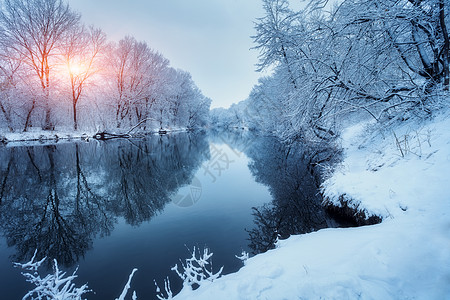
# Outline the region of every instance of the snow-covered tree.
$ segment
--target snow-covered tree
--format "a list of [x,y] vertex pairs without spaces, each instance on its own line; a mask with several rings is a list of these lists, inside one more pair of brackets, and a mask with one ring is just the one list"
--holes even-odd
[[289,141],[305,139],[311,142],[327,142],[333,139],[343,122],[347,122],[349,114],[362,113],[381,121],[395,117],[408,117],[410,113],[432,112],[438,105],[432,96],[448,88],[448,31],[449,17],[446,2],[439,0],[426,0],[422,1],[404,0],[400,1],[354,0],[337,1],[333,7],[329,1],[313,0],[301,11],[293,11],[289,6],[289,2],[282,0],[263,0],[265,15],[256,22],[255,48],[260,51],[260,68],[273,68],[273,74],[268,78],[261,79],[249,97],[246,119],[265,131],[275,132]]
[[131,37],[124,37],[117,45],[113,45],[108,54],[108,60],[106,80],[110,82],[112,103],[114,108],[116,127],[130,127],[138,123],[141,129],[157,126],[161,129],[171,127],[178,127],[187,128],[205,124],[208,116],[207,112],[210,102],[205,99],[188,72],[171,68],[167,59],[160,54],[151,50],[145,42],[139,42]]
[[61,50],[63,64],[62,73],[67,73],[69,78],[69,87],[73,116],[73,126],[74,130],[78,130],[77,105],[82,95],[84,96],[86,87],[94,75],[100,71],[101,67],[99,63],[99,57],[101,56],[106,39],[106,35],[101,30],[91,27],[87,29],[83,26],[79,26],[71,29],[64,38],[64,43]]
[[44,129],[50,129],[54,128],[54,123],[52,120],[51,85],[53,73],[53,69],[56,62],[55,58],[62,45],[64,34],[75,26],[78,26],[80,17],[77,13],[73,12],[68,5],[62,0],[4,0],[2,3],[2,8],[0,12],[0,23],[2,38],[5,47],[17,53],[15,57],[20,58],[23,62],[36,77],[39,84],[42,90],[42,97],[39,97],[39,104],[43,107],[45,114]]
[[[128,36],[116,43],[107,43],[105,35],[101,30],[86,26],[80,22],[80,15],[72,11],[65,0],[2,0],[0,14],[0,128],[11,131],[20,130],[26,131],[29,127],[40,126],[44,129],[53,129],[57,126],[88,129],[135,130],[154,130],[157,126],[167,128],[181,128],[206,126],[210,101],[204,97],[187,72],[171,68],[167,59],[161,54],[151,49],[146,42],[137,41],[134,37]],[[83,101],[84,97],[90,101]]]
[[20,59],[15,59],[11,56],[15,54],[13,54],[6,49],[2,49],[1,53],[3,54],[0,58],[0,109],[5,123],[9,131],[14,131],[15,125],[14,121],[15,117],[14,115],[18,113],[17,100],[20,96],[18,92],[18,88],[20,73],[20,69],[22,63]]
[[145,42],[138,42],[133,37],[127,36],[114,46],[108,56],[109,68],[109,75],[108,79],[112,84],[116,124],[118,128],[122,127],[125,123],[132,125],[147,119],[151,118],[151,111],[155,109],[155,105],[167,87],[167,81],[169,69],[169,64],[168,60],[158,53],[151,50]]

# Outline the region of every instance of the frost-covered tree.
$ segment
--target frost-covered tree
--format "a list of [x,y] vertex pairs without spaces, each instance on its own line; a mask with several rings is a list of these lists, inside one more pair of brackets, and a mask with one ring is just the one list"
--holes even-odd
[[[134,37],[128,36],[116,43],[107,43],[104,33],[99,29],[87,27],[80,22],[80,15],[72,11],[65,0],[0,0],[0,129],[9,131],[26,130],[30,127],[40,126],[44,129],[68,128],[88,130],[133,131],[139,130],[146,131],[162,128],[194,128],[207,125],[210,100],[206,98],[195,84],[188,72],[175,69],[169,66],[169,61],[161,54],[151,49],[146,42],[137,41]],[[90,100],[80,102],[84,98]]]
[[103,48],[106,41],[106,36],[101,30],[91,27],[87,29],[83,26],[79,26],[71,29],[64,38],[64,43],[61,50],[63,65],[61,72],[67,73],[69,78],[69,87],[73,116],[73,126],[74,130],[78,130],[77,105],[82,95],[84,95],[86,87],[94,75],[100,71],[101,67],[99,63],[99,58],[102,54]]
[[44,129],[50,129],[54,128],[54,122],[52,121],[51,84],[51,78],[54,66],[56,62],[55,58],[62,45],[64,34],[79,24],[80,16],[72,11],[68,5],[62,0],[4,0],[2,3],[2,8],[0,12],[0,24],[2,36],[1,42],[9,49],[17,53],[15,57],[19,57],[32,73],[34,73],[42,90],[42,97],[39,97],[39,104],[43,107],[45,114]]
[[156,94],[158,90],[156,85],[160,84],[168,67],[169,62],[161,55],[151,50],[145,42],[139,42],[133,37],[127,36],[112,47],[110,53],[108,53],[109,73],[113,91],[113,100],[115,112],[116,124],[118,128],[122,127],[126,121],[130,125],[139,122],[146,117],[154,104],[156,100]]
[[202,94],[200,90],[196,87],[193,87],[191,94],[191,100],[187,107],[188,120],[187,127],[189,129],[201,128],[206,126],[209,122],[209,117],[210,107],[212,100]]
[[275,72],[268,78],[263,78],[253,90],[248,102],[246,119],[260,129],[276,133],[289,141],[302,139],[317,143],[329,142],[336,136],[336,132],[351,115],[363,113],[380,121],[424,112],[430,113],[439,105],[433,96],[448,88],[449,59],[448,54],[448,34],[449,16],[446,2],[442,0],[404,1],[354,0],[337,1],[333,7],[329,1],[311,0],[306,8],[296,12],[289,8],[289,2],[284,0],[263,0],[265,15],[256,22],[255,48],[260,51],[260,68],[272,68]]
[[172,83],[170,87],[171,92],[168,98],[168,104],[170,108],[169,117],[173,120],[171,124],[181,127],[185,127],[191,129],[205,126],[208,120],[209,109],[211,101],[203,95],[192,79],[191,75],[187,72],[180,70],[176,70],[172,76]]
[[[419,1],[373,1],[345,1],[339,5],[333,14],[332,24],[340,41],[345,39],[349,41],[341,56],[345,55],[346,61],[354,60],[360,64],[346,62],[351,70],[343,70],[337,83],[338,87],[350,93],[355,97],[373,102],[388,102],[395,105],[401,105],[411,103],[410,96],[417,96],[412,101],[427,100],[427,96],[433,93],[436,88],[443,87],[448,88],[448,82],[445,78],[448,73],[448,33],[446,27],[449,19],[446,15],[444,1],[437,0]],[[356,76],[364,76],[362,82],[358,82]]]
[[275,64],[279,65],[283,65],[286,69],[289,77],[289,81],[296,87],[296,79],[292,69],[292,60],[294,59],[292,50],[294,45],[291,36],[292,29],[294,28],[293,24],[298,16],[289,7],[289,2],[286,0],[263,0],[263,7],[265,11],[265,16],[258,19],[255,27],[257,34],[253,37],[256,44],[255,49],[260,49],[260,62],[258,65],[260,71]]
[[15,124],[14,119],[14,114],[17,113],[16,101],[13,101],[21,96],[17,94],[18,88],[21,64],[21,59],[12,59],[12,54],[6,49],[2,49],[1,53],[2,53],[0,60],[0,110],[2,114],[5,124],[9,131],[14,131]]

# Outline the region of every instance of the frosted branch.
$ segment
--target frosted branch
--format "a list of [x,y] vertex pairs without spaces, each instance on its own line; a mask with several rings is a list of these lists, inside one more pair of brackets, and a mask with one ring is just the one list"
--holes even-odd
[[[134,273],[139,269],[134,268],[129,276],[128,280],[119,298],[116,298],[116,300],[125,300],[125,297],[127,293],[131,286],[131,281],[134,275]],[[137,299],[136,294],[137,293],[133,292],[133,299]]]
[[26,271],[21,274],[27,279],[25,280],[33,284],[35,288],[27,293],[22,299],[53,299],[76,300],[82,300],[81,296],[86,293],[90,292],[86,283],[78,288],[72,281],[79,276],[76,275],[77,269],[71,275],[66,277],[66,272],[61,271],[58,266],[57,261],[53,259],[53,274],[49,274],[42,278],[38,271],[39,268],[45,260],[45,258],[39,261],[35,261],[37,252],[36,250],[32,258],[29,262],[23,264],[19,263],[15,263],[14,265],[25,270]]

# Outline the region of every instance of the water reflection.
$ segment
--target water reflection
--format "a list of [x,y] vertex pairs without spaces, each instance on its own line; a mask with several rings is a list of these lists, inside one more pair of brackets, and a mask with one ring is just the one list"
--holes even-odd
[[180,187],[190,184],[196,171],[209,156],[209,145],[203,134],[193,133],[158,137],[153,136],[140,140],[124,140],[118,141],[60,144],[47,146],[0,148],[0,228],[7,241],[7,246],[17,249],[12,261],[23,261],[30,258],[36,248],[40,257],[56,258],[60,264],[71,266],[91,248],[95,235],[109,235],[119,217],[124,217],[127,223],[137,225],[149,220],[163,209]]
[[253,208],[253,213],[255,228],[247,230],[249,235],[250,247],[255,255],[273,248],[277,239],[285,239],[294,234],[308,233],[324,228],[337,226],[335,222],[327,214],[321,206],[321,198],[314,180],[308,168],[307,159],[307,154],[301,144],[287,146],[274,137],[263,137],[248,131],[241,131],[233,133],[225,132],[219,134],[221,140],[244,152],[251,160],[249,167],[256,181],[267,186],[273,198],[272,202]]
[[[327,227],[330,221],[321,206],[314,181],[307,170],[301,145],[287,148],[275,138],[261,137],[251,132],[238,132],[186,133],[163,136],[150,136],[145,139],[107,141],[77,142],[47,146],[21,147],[0,147],[0,233],[5,236],[9,249],[0,244],[1,282],[7,282],[2,295],[9,299],[19,298],[29,288],[17,270],[12,268],[11,261],[26,261],[37,248],[39,257],[55,258],[67,267],[80,264],[80,279],[96,291],[89,299],[112,299],[120,293],[123,278],[135,267],[139,267],[140,272],[132,281],[141,298],[154,299],[154,287],[148,283],[155,278],[160,284],[167,276],[177,276],[169,269],[187,255],[185,247],[210,247],[214,254],[215,266],[225,266],[224,273],[237,271],[242,264],[234,256],[244,250],[259,253],[272,248],[276,239]],[[181,283],[171,277],[174,291],[181,288]],[[4,259],[14,252],[10,260]]]

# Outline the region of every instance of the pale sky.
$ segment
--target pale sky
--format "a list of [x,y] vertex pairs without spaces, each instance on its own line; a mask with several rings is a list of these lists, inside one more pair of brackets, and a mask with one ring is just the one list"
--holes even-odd
[[81,14],[84,23],[103,29],[108,34],[108,39],[117,41],[127,35],[132,35],[138,40],[147,42],[151,48],[161,53],[170,60],[172,67],[182,69],[190,72],[194,80],[205,96],[209,97],[213,100],[212,107],[228,107],[232,104],[247,98],[253,86],[262,74],[255,72],[258,52],[249,48],[254,47],[250,36],[255,34],[253,22],[263,15],[261,0],[105,0],[69,0],[69,5]]

